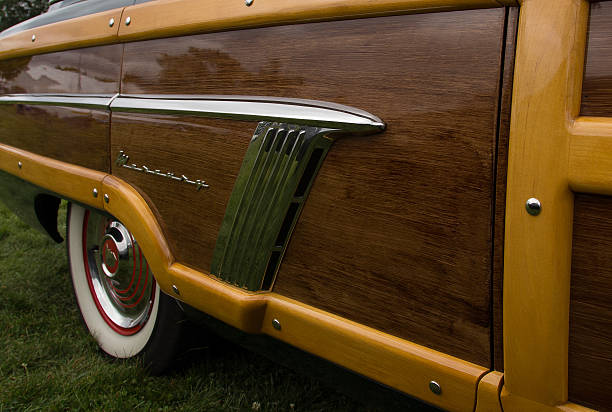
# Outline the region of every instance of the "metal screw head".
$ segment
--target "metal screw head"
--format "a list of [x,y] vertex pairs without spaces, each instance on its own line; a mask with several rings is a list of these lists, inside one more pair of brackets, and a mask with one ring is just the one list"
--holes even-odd
[[441,394],[442,390],[440,385],[435,381],[430,381],[429,386],[430,389],[434,394],[439,395]]
[[21,169],[23,165],[24,164],[20,161],[18,161],[18,168]]
[[539,200],[535,198],[529,198],[526,202],[525,206],[527,211],[530,215],[536,216],[540,214],[541,212],[541,204]]
[[277,319],[273,319],[272,324],[273,328],[280,331],[281,329],[281,325],[279,320]]
[[109,23],[109,27],[113,27],[115,22],[114,18],[110,18]]
[[125,21],[125,25],[128,26],[131,24],[131,17],[127,16],[129,17],[126,17]]
[[255,0],[245,0],[245,5],[248,7],[252,5],[254,1]]
[[97,198],[98,196],[98,191],[95,187],[92,192],[94,198]]
[[172,287],[173,292],[177,295],[180,295],[180,292],[177,286],[173,284]]
[[31,40],[33,43],[36,39],[36,35],[34,33],[31,38]]
[[109,201],[110,199],[108,194],[104,194],[104,199],[105,203],[109,203]]

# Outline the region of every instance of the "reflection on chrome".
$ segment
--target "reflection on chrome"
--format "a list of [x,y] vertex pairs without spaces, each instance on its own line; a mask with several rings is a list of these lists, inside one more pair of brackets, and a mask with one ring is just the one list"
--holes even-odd
[[334,103],[311,100],[261,96],[205,95],[136,95],[44,94],[16,94],[0,95],[0,104],[18,104],[78,107],[91,109],[108,110],[114,113],[134,113],[176,115],[186,115],[230,120],[283,122],[308,126],[336,129],[336,133],[373,134],[385,130],[386,125],[381,119],[365,111],[352,107]]

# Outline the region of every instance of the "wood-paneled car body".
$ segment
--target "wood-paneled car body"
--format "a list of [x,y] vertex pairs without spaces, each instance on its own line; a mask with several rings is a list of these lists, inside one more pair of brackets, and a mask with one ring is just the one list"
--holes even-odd
[[67,241],[74,290],[84,321],[104,351],[119,358],[143,355],[151,367],[159,370],[171,359],[182,313],[176,300],[244,333],[270,336],[429,404],[452,411],[609,410],[612,405],[612,305],[609,243],[612,233],[612,2],[577,0],[310,0],[302,3],[273,0],[61,1],[48,12],[0,33],[0,197],[24,219],[62,242],[56,223],[59,199],[70,201]]

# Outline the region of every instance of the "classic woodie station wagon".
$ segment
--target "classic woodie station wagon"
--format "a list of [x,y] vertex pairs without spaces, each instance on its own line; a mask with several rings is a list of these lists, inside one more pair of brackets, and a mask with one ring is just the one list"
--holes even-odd
[[0,199],[25,220],[61,242],[56,219],[61,198],[69,201],[67,245],[74,291],[86,326],[104,351],[115,357],[142,356],[153,370],[160,370],[173,358],[184,308],[192,308],[241,333],[268,336],[434,406],[450,411],[569,411],[612,410],[612,90],[612,2],[577,0],[180,0],[64,0],[53,4],[48,12],[0,33]]

